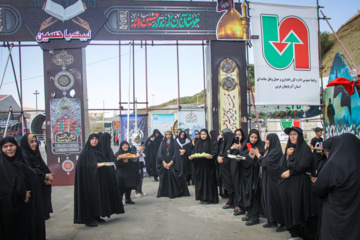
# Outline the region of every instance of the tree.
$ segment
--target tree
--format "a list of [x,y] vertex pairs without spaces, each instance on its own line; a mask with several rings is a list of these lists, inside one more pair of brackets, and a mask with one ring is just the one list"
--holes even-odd
[[330,33],[325,31],[326,32],[321,32],[320,37],[321,48],[321,52],[322,56],[326,53],[332,48],[335,43],[335,40],[330,40]]

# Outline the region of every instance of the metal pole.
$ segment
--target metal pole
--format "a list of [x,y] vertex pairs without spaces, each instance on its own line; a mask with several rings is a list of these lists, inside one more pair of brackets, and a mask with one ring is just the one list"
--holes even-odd
[[248,85],[249,91],[247,91],[248,95],[248,104],[249,110],[248,125],[250,129],[252,128],[251,119],[252,118],[251,115],[251,103],[250,105],[251,100],[250,95],[251,81],[249,71],[249,48],[248,50],[249,46],[247,42],[246,46],[247,45],[246,49],[247,67],[248,83]]
[[37,95],[40,94],[36,89],[35,93],[32,94],[35,94],[36,98],[36,114],[38,114],[38,108]]
[[180,111],[180,82],[179,67],[179,51],[178,40],[176,40],[176,44],[177,56],[177,75],[178,91],[178,111]]
[[134,100],[136,101],[135,104],[135,132],[137,133],[138,128],[137,123],[137,98]]
[[[322,69],[323,71],[322,62],[321,46],[320,39],[320,20],[319,11],[320,9],[319,0],[316,0],[317,7],[318,11],[317,10],[318,26],[318,45],[319,63],[319,67],[321,82],[321,91],[320,96],[322,101],[321,102],[322,105],[324,103],[323,88],[323,78]],[[324,110],[323,106],[321,107],[322,113],[322,124],[324,127],[325,119]],[[324,138],[326,141],[326,136],[324,133]]]
[[[10,54],[10,58],[13,71],[15,83],[16,83],[16,89],[18,94],[19,100],[20,103],[21,101],[20,91],[19,88],[17,78],[16,72],[13,59],[12,56],[11,52]],[[10,51],[10,48],[9,49]]]
[[135,109],[135,52],[134,48],[135,48],[134,42],[133,40],[132,50],[132,54],[133,60],[132,65],[133,63],[133,109]]
[[343,49],[344,50],[346,55],[348,56],[354,67],[356,72],[359,73],[359,71],[355,63],[346,49],[340,40],[338,36],[334,30],[333,29],[323,12],[320,9],[320,11],[323,16],[323,18],[327,23],[337,39]]
[[207,120],[207,116],[206,112],[207,114],[206,98],[206,81],[205,64],[205,56],[204,41],[202,41],[203,45],[202,46],[203,65],[203,77],[204,93],[204,104],[205,120],[205,126],[206,130],[208,127]]
[[122,101],[121,96],[121,41],[119,41],[119,122],[121,125],[121,99]]
[[10,105],[8,117],[5,129],[3,137],[5,138],[7,133],[9,122],[11,115],[12,111],[12,107]]
[[130,101],[131,83],[131,52],[131,42],[129,42],[129,73],[128,90],[128,102],[127,119],[127,142],[129,142],[129,136],[130,120]]
[[21,47],[21,42],[19,42],[19,63],[20,79],[20,89],[21,99],[20,103],[22,118],[22,133],[24,136],[24,126],[26,130],[27,129],[26,122],[25,113],[24,115],[23,108],[23,96],[22,79],[22,63],[21,58],[22,60]]
[[145,41],[145,73],[146,89],[146,113],[148,116],[148,76],[147,61],[147,41]]
[[11,54],[11,53],[13,46],[12,44],[10,47],[8,56],[5,66],[2,78],[0,85],[0,89],[1,89],[3,82],[7,67]]

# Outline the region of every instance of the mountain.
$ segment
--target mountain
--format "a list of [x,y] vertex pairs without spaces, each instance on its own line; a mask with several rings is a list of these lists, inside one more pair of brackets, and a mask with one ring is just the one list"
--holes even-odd
[[[354,61],[358,69],[360,69],[360,12],[359,12],[351,18],[344,24],[341,26],[337,32],[337,34],[343,45],[344,45],[351,57]],[[332,64],[336,52],[341,52],[346,60],[347,63],[350,69],[354,69],[353,65],[351,64],[350,60],[345,53],[340,44],[335,37],[333,33],[331,33],[329,39],[335,41],[335,43],[331,49],[327,53],[322,56],[322,64],[324,67],[323,76],[329,76],[329,74]]]

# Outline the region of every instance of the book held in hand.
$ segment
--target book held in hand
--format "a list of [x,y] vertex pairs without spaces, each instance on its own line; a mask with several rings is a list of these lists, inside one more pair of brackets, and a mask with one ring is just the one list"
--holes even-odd
[[228,154],[227,157],[230,158],[238,160],[246,160],[246,157],[245,157],[238,155]]

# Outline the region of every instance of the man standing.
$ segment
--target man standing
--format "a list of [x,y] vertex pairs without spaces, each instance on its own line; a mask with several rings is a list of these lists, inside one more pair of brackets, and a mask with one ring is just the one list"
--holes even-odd
[[310,142],[310,147],[313,152],[314,161],[314,169],[317,169],[318,163],[322,156],[323,144],[323,139],[322,137],[323,129],[319,127],[316,127],[314,130],[316,135],[315,136]]

